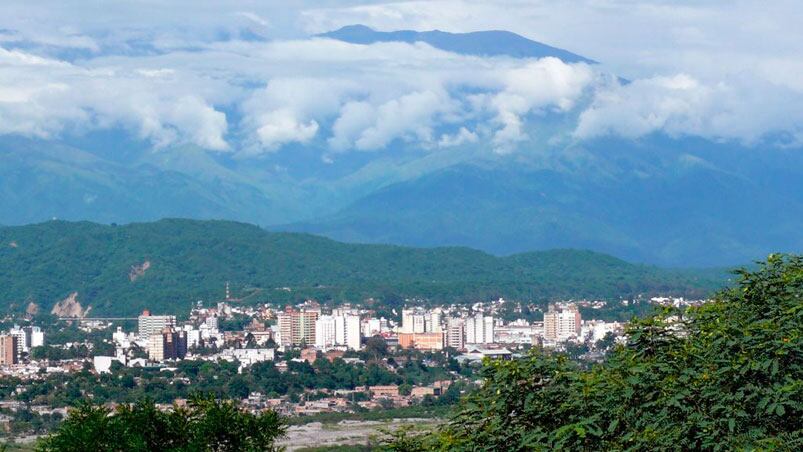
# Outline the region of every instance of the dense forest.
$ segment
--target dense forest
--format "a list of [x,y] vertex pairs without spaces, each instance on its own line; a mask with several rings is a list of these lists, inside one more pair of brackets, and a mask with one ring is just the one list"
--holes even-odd
[[498,257],[467,248],[414,248],[385,245],[348,244],[306,234],[270,232],[253,225],[221,221],[171,220],[121,226],[57,221],[18,227],[0,227],[0,308],[19,312],[35,305],[48,312],[54,304],[74,293],[84,309],[91,305],[93,314],[132,315],[147,307],[156,312],[184,312],[194,300],[217,301],[223,297],[225,282],[230,282],[233,296],[246,302],[290,302],[310,297],[325,301],[361,301],[367,298],[398,303],[406,297],[446,302],[479,301],[499,297],[538,302],[559,298],[585,298],[615,299],[643,294],[672,294],[700,297],[725,284],[724,272],[717,270],[675,270],[632,264],[604,254],[575,250],[553,250]]

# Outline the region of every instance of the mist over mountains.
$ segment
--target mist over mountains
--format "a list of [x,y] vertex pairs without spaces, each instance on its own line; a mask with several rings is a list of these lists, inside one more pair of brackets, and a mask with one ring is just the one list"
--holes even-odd
[[[120,119],[105,129],[56,134],[3,133],[0,137],[0,224],[19,225],[52,219],[123,223],[173,217],[240,220],[276,230],[312,232],[345,241],[426,246],[463,245],[498,254],[557,248],[592,249],[632,261],[669,266],[716,266],[742,264],[774,251],[803,251],[803,153],[793,137],[782,131],[755,137],[726,134],[735,128],[728,118],[711,119],[715,133],[702,132],[708,114],[687,118],[660,111],[630,119],[655,92],[679,92],[683,111],[696,107],[698,97],[721,95],[684,78],[623,82],[615,75],[598,73],[593,59],[502,31],[463,33],[398,31],[382,33],[363,26],[351,26],[286,45],[313,48],[316,59],[325,51],[354,53],[345,60],[326,63],[351,72],[360,63],[365,90],[323,77],[307,84],[274,81],[242,106],[217,106],[231,124],[223,136],[213,135],[219,115],[204,116],[198,130],[181,139],[187,114],[184,109],[169,109],[165,121],[174,121],[158,146],[130,131]],[[421,84],[395,92],[381,66],[373,67],[358,58],[361,52],[405,66],[404,76]],[[429,81],[425,75],[431,61],[444,61],[441,79]],[[622,107],[594,93],[603,88],[631,103]],[[620,116],[632,121],[626,129],[609,121]],[[481,71],[478,80],[468,80],[466,72]],[[270,43],[272,54],[290,52]],[[251,113],[263,123],[251,124],[246,116]],[[661,127],[651,124],[666,114]]]

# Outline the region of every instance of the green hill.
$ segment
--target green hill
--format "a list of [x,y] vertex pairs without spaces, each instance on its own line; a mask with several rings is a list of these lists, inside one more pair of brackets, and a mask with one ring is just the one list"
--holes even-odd
[[48,312],[57,302],[75,292],[82,307],[92,306],[92,314],[132,315],[147,307],[156,312],[185,312],[194,300],[216,301],[222,298],[225,282],[230,280],[233,296],[248,302],[284,302],[313,297],[322,301],[339,300],[360,301],[368,297],[390,302],[405,297],[418,297],[438,301],[477,301],[499,296],[543,302],[550,299],[587,297],[614,298],[642,293],[667,293],[702,296],[725,283],[721,272],[674,270],[631,264],[613,257],[588,251],[555,250],[498,257],[467,248],[412,248],[396,246],[347,244],[307,234],[269,232],[253,225],[231,222],[168,219],[156,222],[119,226],[57,221],[18,227],[0,227],[0,309],[22,311],[32,302]]

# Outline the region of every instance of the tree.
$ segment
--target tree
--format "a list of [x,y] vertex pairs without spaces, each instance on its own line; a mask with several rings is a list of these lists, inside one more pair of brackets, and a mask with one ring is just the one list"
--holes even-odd
[[661,313],[632,323],[627,332],[627,344],[615,345],[607,361],[582,370],[565,355],[534,350],[524,359],[507,361],[487,361],[482,371],[483,386],[462,401],[462,406],[448,425],[428,438],[428,442],[416,439],[417,449],[476,450],[476,444],[487,450],[799,450],[803,447],[803,297],[803,257],[773,255],[755,271],[740,270],[738,284],[717,294],[712,302],[682,312],[668,308]]
[[388,351],[387,342],[382,336],[376,335],[371,337],[366,340],[365,349],[365,353],[374,360],[378,360],[387,356]]
[[91,450],[98,451],[267,451],[277,450],[274,442],[285,434],[286,428],[283,419],[271,410],[255,415],[239,408],[236,402],[218,400],[211,396],[194,395],[190,400],[187,407],[175,407],[166,413],[158,409],[151,400],[143,400],[131,405],[122,405],[113,412],[103,406],[94,406],[85,402],[79,404],[60,425],[58,429],[39,444],[39,450],[72,452]]

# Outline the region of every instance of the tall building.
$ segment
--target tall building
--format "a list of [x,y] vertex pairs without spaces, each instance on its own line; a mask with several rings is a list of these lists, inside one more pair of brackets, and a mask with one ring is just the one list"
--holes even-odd
[[29,326],[23,328],[26,334],[26,342],[25,346],[28,350],[34,347],[39,347],[44,345],[44,333],[39,326]]
[[345,346],[351,349],[359,350],[361,346],[361,340],[362,336],[361,323],[359,315],[353,314],[343,314],[345,315],[322,316],[316,323],[316,338],[315,345],[320,348],[327,348],[335,345],[340,346]]
[[28,337],[25,330],[21,328],[16,324],[12,329],[10,329],[8,334],[17,338],[16,344],[17,352],[18,357],[22,356],[23,352],[29,351],[27,346],[26,348],[26,343],[28,343]]
[[318,348],[327,349],[336,345],[336,340],[335,317],[329,316],[322,316],[316,320],[315,333],[315,346]]
[[186,356],[187,350],[187,332],[182,330],[178,331],[172,328],[165,328],[161,333],[157,333],[150,336],[148,342],[148,354],[150,359],[154,361],[162,361],[170,359],[182,359]]
[[547,313],[544,314],[544,338],[553,341],[564,341],[579,336],[581,328],[581,316],[577,306],[573,304],[565,305],[558,305],[550,304]]
[[402,333],[422,333],[427,332],[427,323],[432,323],[431,322],[431,317],[429,321],[427,319],[429,316],[422,308],[415,308],[411,309],[402,309]]
[[278,314],[279,337],[277,343],[282,346],[296,346],[314,344],[316,339],[315,323],[319,316],[319,311],[315,310],[311,311],[301,310],[301,311],[288,307],[285,311]]
[[345,338],[343,345],[350,349],[357,350],[361,349],[361,330],[360,317],[357,315],[348,315],[344,316],[345,324]]
[[446,346],[459,350],[464,350],[466,341],[465,336],[465,323],[463,319],[455,318],[449,318],[447,325],[446,340]]
[[429,321],[426,327],[426,332],[442,332],[441,319],[441,311],[432,311],[429,315]]
[[13,365],[18,363],[18,337],[10,335],[0,335],[0,365],[5,366]]
[[489,344],[494,342],[494,318],[491,316],[483,316],[482,313],[476,313],[475,316],[467,318],[465,322],[465,339],[467,344]]
[[138,318],[138,335],[140,340],[148,340],[152,335],[161,333],[166,328],[173,328],[176,324],[175,316],[169,315],[161,315],[157,316],[151,315],[149,311],[145,310]]

